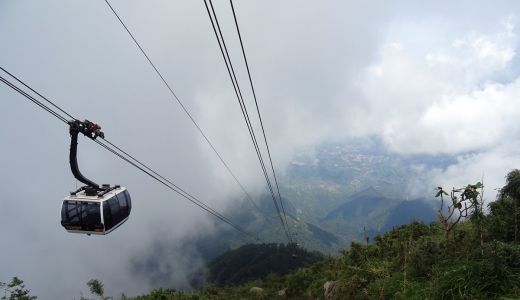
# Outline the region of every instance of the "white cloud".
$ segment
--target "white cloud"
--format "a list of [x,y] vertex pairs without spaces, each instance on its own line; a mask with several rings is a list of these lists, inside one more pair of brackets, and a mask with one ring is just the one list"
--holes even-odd
[[420,46],[421,32],[432,32],[431,26],[410,26],[409,32],[402,28],[387,37],[390,41],[381,47],[379,58],[366,68],[357,85],[362,92],[363,98],[369,107],[357,121],[364,120],[363,132],[380,135],[390,150],[400,153],[450,154],[457,157],[457,162],[446,169],[428,169],[423,166],[417,166],[417,178],[411,183],[409,192],[416,195],[432,195],[432,189],[437,186],[449,188],[463,185],[481,180],[484,174],[487,200],[493,200],[497,189],[504,185],[504,177],[511,169],[520,167],[520,153],[518,145],[520,112],[520,72],[515,65],[519,43],[515,16],[508,16],[496,21],[498,25],[495,31],[471,29],[460,33],[454,38],[452,33],[444,32],[453,39],[438,38],[443,34],[441,27],[433,38],[436,42],[426,48]]
[[501,188],[505,183],[505,175],[513,168],[520,166],[520,144],[516,141],[508,145],[499,146],[484,152],[462,155],[457,158],[457,163],[444,170],[440,169],[425,170],[421,178],[431,183],[431,187],[427,187],[423,184],[424,191],[421,193],[432,195],[432,188],[436,186],[442,186],[448,189],[460,187],[483,180],[485,187],[484,195],[487,202],[494,201],[497,193],[497,189]]
[[468,151],[474,151],[496,146],[516,131],[516,121],[520,116],[520,78],[506,83],[500,83],[496,80],[502,73],[509,72],[514,58],[518,40],[510,17],[507,22],[502,23],[501,30],[492,34],[481,34],[471,32],[455,40],[447,47],[440,47],[422,55],[413,46],[400,43],[392,43],[382,48],[380,59],[366,69],[365,74],[359,84],[367,101],[372,105],[365,117],[370,120],[371,128],[376,134],[381,134],[387,145],[394,151],[405,153],[448,153],[455,154]]

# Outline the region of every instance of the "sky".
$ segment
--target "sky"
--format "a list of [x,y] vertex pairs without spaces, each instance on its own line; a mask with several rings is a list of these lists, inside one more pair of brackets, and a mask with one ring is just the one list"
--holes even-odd
[[[456,186],[484,179],[490,201],[508,171],[520,165],[519,135],[520,101],[520,4],[516,1],[336,1],[256,1],[234,0],[234,4],[276,170],[282,174],[298,149],[353,136],[379,136],[389,151],[406,154],[449,154],[458,161],[446,169],[429,169],[417,165],[420,172],[413,193],[428,193],[435,185]],[[0,198],[0,281],[4,282],[19,275],[40,299],[73,299],[87,294],[86,282],[95,276],[105,283],[107,294],[117,296],[123,291],[129,295],[147,292],[155,283],[129,271],[131,263],[158,250],[158,243],[166,241],[173,247],[163,268],[170,271],[172,285],[187,288],[186,273],[201,264],[182,247],[184,241],[216,231],[213,218],[89,141],[80,138],[79,161],[82,173],[98,182],[126,185],[134,199],[131,220],[107,237],[90,237],[68,234],[59,225],[60,200],[77,186],[68,166],[69,134],[64,125],[4,85],[0,86],[0,188],[3,192]],[[229,213],[243,194],[110,11],[104,1],[26,0],[0,0],[0,65],[16,75],[79,119],[88,119],[101,125],[107,138],[215,208]],[[202,1],[112,0],[112,4],[190,112],[248,191],[256,196],[264,191],[262,175]],[[213,1],[250,111],[255,110],[228,1]],[[257,118],[252,122],[259,131]]]

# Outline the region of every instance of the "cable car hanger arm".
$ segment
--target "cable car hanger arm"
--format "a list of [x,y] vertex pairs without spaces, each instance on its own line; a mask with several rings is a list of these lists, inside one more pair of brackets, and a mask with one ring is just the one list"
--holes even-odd
[[95,140],[98,136],[104,139],[104,134],[101,130],[100,126],[87,120],[83,121],[76,120],[68,121],[69,127],[70,125],[69,132],[71,137],[70,152],[69,158],[71,170],[75,178],[79,181],[83,183],[92,188],[99,189],[99,185],[85,177],[80,171],[78,166],[77,159],[77,154],[78,134],[81,132],[90,139]]

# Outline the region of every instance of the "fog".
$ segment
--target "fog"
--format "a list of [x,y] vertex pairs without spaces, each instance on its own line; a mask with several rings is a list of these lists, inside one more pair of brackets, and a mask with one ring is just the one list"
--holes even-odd
[[[412,192],[429,194],[434,186],[464,184],[485,178],[489,201],[509,170],[520,165],[518,120],[520,116],[519,4],[515,1],[471,1],[423,3],[412,1],[238,1],[234,2],[276,170],[282,174],[297,150],[332,139],[375,135],[381,138],[389,150],[399,153],[450,154],[459,162],[446,169],[424,169]],[[108,296],[135,295],[159,286],[190,287],[185,275],[203,264],[195,252],[183,246],[186,242],[217,231],[214,218],[85,138],[80,137],[79,162],[83,174],[97,182],[125,185],[131,193],[134,207],[129,221],[108,236],[98,237],[67,234],[59,224],[60,200],[77,186],[68,166],[69,130],[60,122],[3,84],[0,88],[0,190],[1,282],[18,275],[40,299],[73,299],[88,294],[85,283],[92,278],[103,280]],[[215,208],[230,215],[244,195],[110,11],[104,1],[24,0],[0,0],[0,65],[16,75],[79,119],[88,119],[101,125],[107,138]],[[202,1],[115,1],[110,1],[204,131],[248,191],[256,197],[265,191],[262,175]],[[250,112],[255,112],[228,1],[215,0],[215,6]],[[164,256],[164,265],[156,266],[166,278],[143,278],[134,265],[152,255]]]

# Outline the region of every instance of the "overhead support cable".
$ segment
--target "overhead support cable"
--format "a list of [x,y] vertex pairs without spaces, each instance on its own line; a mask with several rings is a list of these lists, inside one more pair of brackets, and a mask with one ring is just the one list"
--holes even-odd
[[[233,222],[192,195],[182,189],[173,183],[134,158],[135,162],[118,152],[99,140],[95,140],[95,142],[112,153],[133,166],[165,186],[172,191],[183,197],[197,206],[211,214],[222,221],[226,223],[235,229],[243,234],[248,236],[254,240],[258,242],[259,238],[249,233]],[[105,139],[102,139],[110,145],[114,145]],[[121,151],[125,153],[127,152]],[[129,155],[129,157],[133,157]],[[119,149],[118,147],[115,148]]]
[[55,104],[51,101],[39,93],[29,86],[12,74],[6,70],[2,67],[0,67],[1,70],[13,78],[18,82],[36,94],[47,102],[67,116],[71,119],[76,120],[74,117]]
[[[99,140],[93,140],[98,144],[104,148],[149,176],[165,186],[172,191],[176,193],[212,215],[218,219],[226,223],[236,230],[256,241],[260,241],[258,237],[248,232],[240,226],[235,223],[194,196],[187,192],[140,161],[130,154],[106,139],[103,138],[104,143]],[[68,120],[62,115],[29,94],[4,77],[0,75],[0,81],[17,92],[55,117],[66,124],[69,124]],[[77,120],[50,100],[37,92],[18,78],[7,71],[4,68],[0,67],[0,69],[20,83],[38,95],[62,113],[68,116],[74,120]]]
[[287,216],[280,191],[278,182],[271,155],[270,150],[265,131],[258,103],[257,98],[252,79],[250,70],[245,51],[243,42],[238,23],[237,18],[233,4],[233,0],[230,0],[230,3],[234,19],[234,21],[239,39],[244,60],[252,92],[259,120],[261,126],[262,132],[266,146],[271,168],[273,175],[278,195],[281,206],[285,219],[286,223],[288,227]]
[[[27,93],[8,80],[4,77],[0,75],[0,81],[1,81],[9,87],[16,91],[29,100],[40,107],[45,110],[58,119],[63,122],[67,124],[69,124],[68,123],[67,119],[62,116],[54,111],[50,108]],[[4,69],[5,68],[0,67],[0,69],[9,75],[17,80],[19,80],[18,79]]]
[[211,0],[208,1],[211,7],[211,13],[207,1],[203,0],[215,35],[231,81],[245,121],[254,147],[267,183],[268,188],[269,190],[286,236],[289,242],[292,242],[289,231],[288,225],[281,214],[268,173],[266,169],[265,165],[254,131],[240,88],[225,42],[213,5]]
[[[221,52],[229,75],[233,85],[240,106],[254,146],[263,172],[277,212],[288,240],[291,242],[291,240],[287,225],[282,218],[278,204],[274,195],[273,188],[270,181],[269,176],[266,170],[265,165],[249,116],[236,76],[225,42],[214,8],[211,1],[209,1],[213,13],[213,17],[210,12],[206,0],[205,2],[206,8]],[[214,17],[216,21],[212,21]]]
[[206,142],[217,156],[223,165],[243,192],[250,203],[258,210],[260,214],[265,215],[252,198],[238,178],[234,173],[210,140],[195,120],[187,108],[184,104],[176,94],[173,89],[159,70],[148,55],[118,14],[108,0],[104,0],[112,12],[119,22],[124,28],[140,51],[144,56],[155,72],[166,87],[171,95],[181,107],[184,112],[189,118]]

